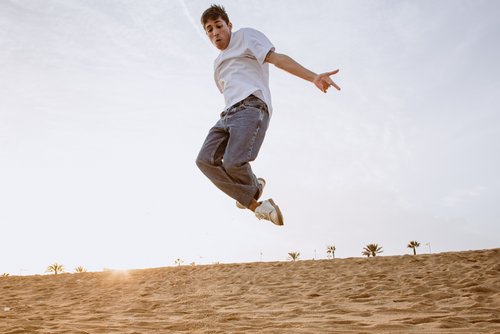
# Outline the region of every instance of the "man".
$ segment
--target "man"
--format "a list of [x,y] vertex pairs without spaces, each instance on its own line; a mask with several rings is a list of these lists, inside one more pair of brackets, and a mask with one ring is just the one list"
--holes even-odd
[[319,75],[303,67],[287,55],[276,53],[274,47],[264,34],[254,29],[244,28],[232,33],[232,25],[223,6],[213,5],[202,14],[201,22],[207,35],[212,43],[220,52],[214,63],[214,76],[217,87],[224,96],[226,106],[215,126],[211,128],[196,160],[197,166],[218,188],[237,201],[237,207],[253,210],[257,218],[268,220],[277,225],[283,225],[283,217],[280,209],[271,198],[259,203],[265,184],[265,180],[254,175],[249,163],[255,160],[264,139],[272,111],[271,96],[269,88],[269,63],[277,67],[312,83],[325,94],[330,85],[339,90],[341,89],[331,80],[330,76],[336,74],[338,70],[325,73]]

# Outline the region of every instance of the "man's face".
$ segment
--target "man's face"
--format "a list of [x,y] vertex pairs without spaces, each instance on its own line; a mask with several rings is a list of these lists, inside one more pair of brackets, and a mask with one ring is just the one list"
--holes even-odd
[[228,25],[223,19],[219,18],[215,20],[209,20],[206,22],[204,27],[207,35],[214,46],[220,50],[225,50],[230,42],[232,25],[230,21]]

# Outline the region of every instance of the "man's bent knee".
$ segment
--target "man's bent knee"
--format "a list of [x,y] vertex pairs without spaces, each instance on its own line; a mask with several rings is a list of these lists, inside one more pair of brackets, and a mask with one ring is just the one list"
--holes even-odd
[[197,166],[200,170],[203,170],[206,166],[210,165],[210,162],[205,159],[203,159],[199,156],[198,156],[195,162]]

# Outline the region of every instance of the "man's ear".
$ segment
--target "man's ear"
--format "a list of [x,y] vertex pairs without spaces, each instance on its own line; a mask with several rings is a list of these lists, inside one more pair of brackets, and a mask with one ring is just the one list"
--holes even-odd
[[232,27],[232,22],[229,22],[228,25],[228,26],[231,31]]

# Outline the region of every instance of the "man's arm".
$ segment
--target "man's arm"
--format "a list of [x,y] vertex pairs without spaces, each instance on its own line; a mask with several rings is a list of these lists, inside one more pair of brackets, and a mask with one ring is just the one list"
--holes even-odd
[[333,71],[320,74],[317,74],[309,70],[298,63],[290,57],[284,54],[280,54],[273,51],[270,51],[267,55],[265,61],[274,65],[279,68],[288,72],[298,77],[313,83],[317,86],[316,87],[325,93],[330,86],[332,86],[338,90],[341,88],[329,77],[339,72],[338,69]]

